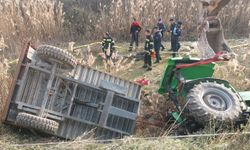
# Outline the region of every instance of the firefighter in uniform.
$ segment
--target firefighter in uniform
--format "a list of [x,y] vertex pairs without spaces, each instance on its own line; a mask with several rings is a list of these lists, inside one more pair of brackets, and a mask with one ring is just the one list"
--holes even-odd
[[145,51],[144,58],[144,64],[143,68],[147,68],[147,72],[148,71],[152,70],[152,60],[151,56],[153,51],[153,46],[154,42],[150,31],[148,30],[146,30],[145,33],[146,38],[145,42],[144,51]]
[[104,32],[104,37],[102,43],[102,50],[105,55],[106,59],[106,62],[108,62],[112,61],[112,57],[114,50],[115,52],[115,48],[114,45],[115,47],[115,42],[108,32],[106,32],[105,34]]

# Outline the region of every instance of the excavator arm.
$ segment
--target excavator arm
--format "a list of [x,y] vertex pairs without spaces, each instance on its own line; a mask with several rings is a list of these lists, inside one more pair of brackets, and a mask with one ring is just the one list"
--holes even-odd
[[232,51],[227,44],[224,37],[224,33],[222,25],[220,19],[217,17],[222,8],[226,6],[231,0],[200,0],[201,4],[200,9],[200,16],[198,30],[198,36],[199,34],[198,41],[198,48],[200,52],[200,57],[203,59],[208,59],[214,57],[217,53],[230,54]]
[[226,6],[231,0],[201,0],[202,3],[207,3],[208,5],[207,10],[208,8],[208,16],[217,16],[222,8]]

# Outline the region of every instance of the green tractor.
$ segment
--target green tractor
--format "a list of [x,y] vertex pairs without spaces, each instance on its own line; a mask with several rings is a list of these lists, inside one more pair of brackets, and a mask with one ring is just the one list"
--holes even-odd
[[240,92],[236,91],[231,84],[227,81],[219,79],[213,78],[215,62],[219,60],[202,60],[195,58],[170,58],[161,82],[160,88],[158,92],[164,95],[168,95],[169,99],[175,104],[176,108],[171,114],[176,124],[183,126],[191,132],[194,132],[208,125],[211,121],[215,122],[219,124],[231,124],[239,126],[239,125],[246,124],[248,120],[250,112],[250,92]]

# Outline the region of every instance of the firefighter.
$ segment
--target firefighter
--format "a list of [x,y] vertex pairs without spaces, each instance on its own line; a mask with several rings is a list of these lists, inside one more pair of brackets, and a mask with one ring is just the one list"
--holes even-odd
[[115,42],[108,32],[105,32],[104,35],[102,43],[102,50],[105,55],[106,58],[106,62],[108,62],[112,61],[112,54],[114,53],[115,49]]
[[181,46],[180,43],[180,38],[182,31],[182,22],[180,21],[178,21],[177,24],[173,30],[173,52],[172,56],[175,57],[176,57],[176,55],[178,52]]
[[151,57],[153,50],[153,46],[154,42],[151,34],[151,31],[147,30],[145,32],[146,39],[145,41],[144,52],[145,50],[144,59],[144,64],[143,68],[147,68],[147,71],[151,71],[152,69],[152,61]]
[[139,34],[142,28],[141,27],[140,23],[138,22],[137,22],[136,18],[133,18],[134,21],[133,22],[131,25],[130,31],[131,39],[129,50],[130,51],[132,51],[134,43],[135,43],[136,47],[136,51],[138,49],[139,43]]
[[[165,25],[162,20],[162,18],[159,18],[157,25],[160,30],[162,35],[162,39],[163,39],[164,33],[165,33],[167,29]],[[162,43],[161,45],[162,51],[166,48],[164,46]]]
[[162,35],[160,30],[159,27],[154,27],[153,33],[154,32],[153,38],[154,42],[154,48],[156,55],[156,59],[155,63],[159,63],[161,59],[160,53],[161,45]]
[[168,32],[170,33],[171,39],[171,49],[169,50],[173,51],[173,44],[174,46],[173,41],[173,31],[176,26],[176,23],[174,19],[172,18],[170,18],[169,23],[169,27],[170,25]]

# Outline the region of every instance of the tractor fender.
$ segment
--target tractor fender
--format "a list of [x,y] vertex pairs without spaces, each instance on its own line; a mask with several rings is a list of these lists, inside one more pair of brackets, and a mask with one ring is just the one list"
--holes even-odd
[[191,89],[193,89],[195,85],[197,85],[201,83],[208,82],[215,82],[219,84],[223,84],[226,87],[230,89],[236,94],[240,101],[242,110],[247,110],[247,106],[245,102],[242,97],[241,97],[239,93],[228,81],[220,79],[212,78],[201,78],[203,79],[199,79],[188,81],[184,84],[182,90],[181,94],[183,97],[187,97],[187,96]]
[[203,79],[199,79],[188,81],[183,85],[183,89],[182,91],[186,93],[189,93],[190,90],[193,89],[194,86],[203,82],[215,82],[220,84],[224,84],[225,86],[226,87],[232,89],[232,90],[234,93],[238,93],[232,86],[228,81],[220,79],[212,78],[201,78]]

